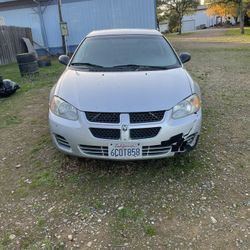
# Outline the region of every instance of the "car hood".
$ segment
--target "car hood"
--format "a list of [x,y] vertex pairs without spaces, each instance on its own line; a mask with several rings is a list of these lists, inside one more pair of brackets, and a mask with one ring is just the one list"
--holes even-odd
[[60,97],[73,105],[78,109],[82,111],[105,112],[140,112],[164,110],[169,110],[179,102],[187,97],[191,94],[190,80],[187,76],[187,72],[182,68],[178,68],[169,70],[155,71],[151,71],[147,72],[143,71],[121,72],[89,72],[67,68],[59,80],[59,81],[54,94]]

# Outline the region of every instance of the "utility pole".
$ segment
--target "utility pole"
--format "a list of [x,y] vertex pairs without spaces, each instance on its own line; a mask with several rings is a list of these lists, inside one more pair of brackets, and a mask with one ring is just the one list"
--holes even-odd
[[61,0],[58,0],[58,12],[59,14],[60,28],[62,36],[62,44],[64,52],[64,54],[68,54],[66,40],[66,34],[65,36],[62,32],[62,28],[61,27],[64,22],[63,19],[62,15],[62,11],[61,6],[62,8],[62,4]]

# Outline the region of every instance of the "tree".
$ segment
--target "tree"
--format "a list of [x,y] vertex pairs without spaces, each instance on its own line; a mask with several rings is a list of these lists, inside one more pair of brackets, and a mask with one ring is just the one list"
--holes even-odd
[[230,15],[235,18],[235,19],[237,23],[238,16],[238,12],[237,5],[235,3],[231,3],[227,5],[228,4],[222,3],[213,3],[215,4],[211,4],[208,6],[207,13],[210,16],[216,16],[225,17],[229,15]]
[[225,6],[222,8],[226,11],[224,12],[230,12],[230,7],[231,9],[234,5],[237,11],[236,17],[237,16],[239,16],[240,22],[240,26],[241,34],[244,34],[244,19],[250,9],[250,0],[210,0],[208,1],[207,1],[209,5],[209,8],[213,8],[216,6]]
[[224,16],[231,15],[236,18],[238,13],[236,4],[232,3],[233,4],[228,4],[228,5],[224,3],[217,3],[209,5],[207,11],[208,15],[212,16],[213,15]]
[[162,11],[163,15],[170,17],[175,16],[176,16],[179,27],[179,34],[181,34],[182,23],[182,19],[184,15],[192,12],[195,10],[199,3],[199,1],[197,0],[158,0],[158,9],[160,8]]
[[175,31],[179,30],[179,24],[178,19],[179,21],[177,14],[175,13],[171,13],[171,14],[168,19],[169,21],[169,31],[172,32],[177,32]]

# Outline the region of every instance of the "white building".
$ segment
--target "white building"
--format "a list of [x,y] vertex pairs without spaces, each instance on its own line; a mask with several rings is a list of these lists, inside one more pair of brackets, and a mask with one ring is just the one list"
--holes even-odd
[[216,20],[217,20],[216,16],[208,16],[207,12],[206,14],[207,6],[203,5],[199,5],[201,6],[198,6],[196,11],[191,15],[185,15],[182,20],[182,33],[190,32],[194,32],[195,30],[200,29],[211,27],[215,25],[216,25]]
[[167,20],[165,21],[163,21],[159,23],[159,31],[162,33],[168,32],[169,30],[169,24]]

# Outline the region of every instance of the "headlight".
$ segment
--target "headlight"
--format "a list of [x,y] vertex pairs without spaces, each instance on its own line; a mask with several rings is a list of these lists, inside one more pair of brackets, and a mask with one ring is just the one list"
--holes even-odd
[[201,103],[200,99],[198,95],[195,94],[182,101],[175,106],[172,111],[172,118],[175,119],[181,118],[197,112],[200,108],[201,107]]
[[72,120],[78,120],[78,112],[76,108],[70,104],[68,103],[56,96],[54,96],[51,101],[50,104],[50,110],[56,115],[65,119]]

